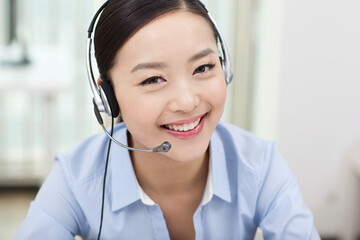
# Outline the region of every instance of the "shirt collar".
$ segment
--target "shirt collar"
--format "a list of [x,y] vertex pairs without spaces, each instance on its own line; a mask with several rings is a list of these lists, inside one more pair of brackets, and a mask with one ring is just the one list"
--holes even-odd
[[[201,204],[203,206],[207,204],[211,200],[213,195],[212,178],[212,174],[211,167],[209,167],[209,171],[208,172],[206,186],[204,191],[203,198]],[[138,189],[141,201],[146,205],[152,206],[156,204],[155,203],[143,190],[139,184],[138,185]],[[210,158],[210,164],[211,162],[211,156]]]
[[203,197],[201,204],[203,206],[210,202],[213,196],[212,176],[211,164],[212,162],[211,158],[211,154],[210,152],[209,163],[209,168],[207,178],[207,180],[204,192]]
[[[110,171],[111,175],[110,180],[112,194],[111,195],[111,207],[112,211],[118,210],[140,199],[138,188],[138,183],[134,171],[128,150],[119,146],[114,143],[112,143],[109,162]],[[114,138],[123,144],[128,145],[127,136],[127,129],[123,123],[115,127],[114,132]]]
[[[155,205],[154,201],[145,193],[138,183],[134,171],[128,150],[114,144],[111,146],[110,158],[111,188],[112,192],[111,207],[114,212],[136,201],[140,200],[147,205]],[[210,145],[210,160],[206,186],[204,192],[201,204],[204,205],[208,203],[212,198],[214,194],[227,202],[231,202],[230,188],[226,163],[226,159],[223,145],[219,135],[216,130],[215,130],[211,138]],[[114,138],[126,145],[128,145],[127,138],[127,129],[123,123],[115,127],[114,132]]]
[[231,202],[231,196],[229,180],[227,168],[227,164],[226,157],[224,149],[223,142],[218,132],[217,127],[211,137],[210,145],[211,163],[212,180],[213,194],[227,202]]

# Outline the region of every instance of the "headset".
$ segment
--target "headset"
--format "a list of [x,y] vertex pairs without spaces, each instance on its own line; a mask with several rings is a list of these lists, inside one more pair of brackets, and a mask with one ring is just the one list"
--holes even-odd
[[[100,86],[97,86],[92,68],[91,60],[91,56],[92,34],[97,20],[99,16],[111,0],[107,0],[98,10],[95,14],[88,29],[86,65],[88,78],[93,97],[94,112],[97,119],[103,130],[110,140],[109,142],[105,166],[102,197],[102,203],[100,225],[97,239],[100,239],[102,226],[105,191],[105,186],[107,169],[110,149],[112,141],[120,146],[129,150],[143,152],[167,152],[171,149],[171,144],[165,140],[161,145],[149,150],[133,148],[122,144],[112,137],[113,133],[114,118],[118,116],[120,111],[118,103],[116,99],[114,91],[111,85],[106,81],[101,82]],[[214,26],[217,33],[217,37],[221,47],[220,60],[226,84],[227,85],[232,81],[233,75],[231,64],[230,56],[223,37],[215,21],[202,2],[198,0],[200,4],[207,13],[209,18]],[[111,132],[109,133],[105,127],[103,121],[101,113],[105,113],[112,118]]]
[[[110,116],[116,118],[119,113],[119,107],[113,90],[111,85],[106,81],[102,81],[100,86],[98,87],[95,80],[92,68],[91,59],[91,55],[92,35],[95,23],[98,17],[106,6],[111,0],[108,0],[99,8],[91,22],[90,26],[88,30],[87,47],[87,53],[86,62],[88,78],[90,86],[93,96],[93,101],[94,107],[98,109],[98,112],[103,112]],[[227,85],[232,81],[233,75],[231,64],[230,56],[228,51],[223,37],[215,21],[211,15],[207,10],[204,4],[199,0],[199,2],[204,9],[207,13],[210,19],[214,25],[217,32],[218,37],[221,47],[221,55],[220,57],[225,79]],[[100,124],[103,126],[100,114],[94,112]]]

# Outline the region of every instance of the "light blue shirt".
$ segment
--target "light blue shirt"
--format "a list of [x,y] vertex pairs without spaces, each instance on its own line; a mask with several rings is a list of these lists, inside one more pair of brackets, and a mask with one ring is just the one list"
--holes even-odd
[[[211,138],[210,145],[211,167],[202,203],[198,207],[193,217],[193,221],[197,240],[252,239],[258,226],[261,228],[265,239],[302,239],[320,239],[314,226],[312,214],[304,204],[295,178],[272,142],[261,140],[252,134],[230,124],[221,122],[218,125]],[[27,216],[14,239],[73,239],[75,234],[87,239],[96,239],[99,228],[103,178],[108,141],[106,134],[98,134],[86,140],[71,150],[57,155],[54,167],[31,205]],[[103,225],[101,239],[169,239],[169,235],[160,206],[152,201],[140,188],[135,175],[128,150],[112,144],[107,178]],[[119,124],[114,131],[114,137],[123,143],[127,143],[127,130],[124,124]]]

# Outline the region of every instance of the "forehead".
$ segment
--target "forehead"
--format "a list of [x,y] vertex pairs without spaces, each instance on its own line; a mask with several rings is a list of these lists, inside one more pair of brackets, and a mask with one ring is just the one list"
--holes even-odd
[[169,57],[173,57],[177,55],[194,54],[194,51],[200,51],[206,48],[211,48],[216,52],[217,50],[216,41],[211,27],[204,17],[184,10],[180,10],[165,14],[155,19],[146,25],[133,35],[122,47],[118,52],[116,58],[116,63],[118,62],[136,60],[151,60],[154,58],[162,58],[165,60]]

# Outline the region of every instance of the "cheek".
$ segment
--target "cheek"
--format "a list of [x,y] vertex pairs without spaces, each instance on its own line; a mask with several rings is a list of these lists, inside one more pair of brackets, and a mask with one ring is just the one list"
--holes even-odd
[[222,108],[224,107],[227,93],[227,87],[224,79],[222,77],[221,80],[217,79],[214,83],[215,84],[209,84],[207,88],[206,94],[208,99],[210,99],[210,103],[215,107],[218,108]]
[[140,101],[136,101],[129,99],[123,101],[119,101],[120,110],[122,118],[123,118],[125,123],[128,125],[132,123],[138,123],[136,124],[147,122],[151,120],[151,112],[149,111],[149,107],[143,105]]
[[153,101],[150,101],[137,95],[134,97],[135,94],[124,93],[118,100],[120,108],[120,112],[123,119],[126,125],[130,132],[142,132],[149,131],[155,125],[159,110],[158,109],[157,104],[154,104]]

